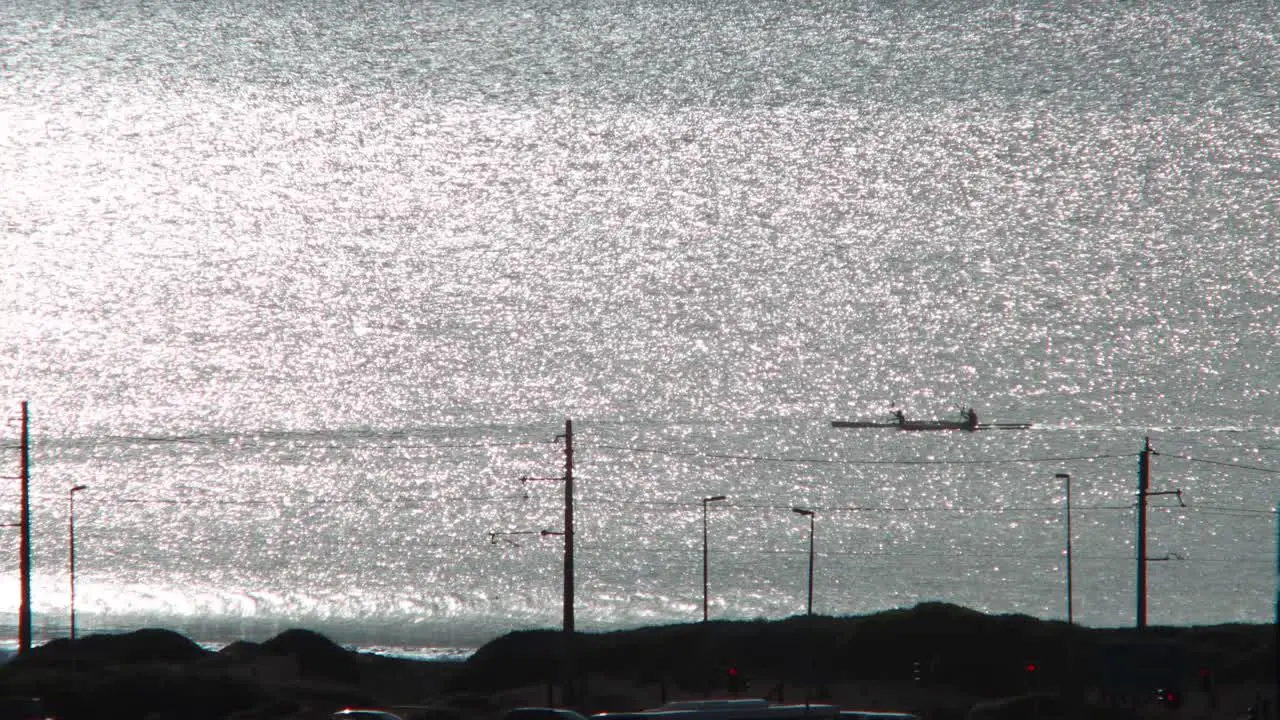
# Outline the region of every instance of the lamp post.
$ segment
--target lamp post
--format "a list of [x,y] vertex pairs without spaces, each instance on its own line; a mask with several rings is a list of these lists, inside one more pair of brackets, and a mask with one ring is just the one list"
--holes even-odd
[[703,593],[702,614],[703,623],[708,622],[708,503],[722,501],[728,499],[723,495],[701,498],[702,512],[702,589]]
[[75,584],[75,550],[74,513],[74,500],[76,492],[84,490],[88,487],[82,484],[71,487],[69,491],[68,540],[69,586],[70,590],[69,619],[69,637],[73,644],[76,637]]
[[1055,479],[1064,480],[1066,503],[1065,507],[1066,517],[1066,570],[1067,592],[1067,617],[1069,626],[1073,624],[1072,551],[1071,499],[1071,492],[1070,475],[1066,473],[1057,473]]
[[813,621],[813,600],[814,572],[815,510],[793,507],[793,512],[802,516],[808,516],[810,523],[807,591],[807,604],[806,621],[810,644],[808,656],[808,685],[805,695],[805,705],[808,706],[814,693],[814,680],[816,664],[816,633]]
[[797,514],[808,517],[810,521],[809,546],[808,569],[807,596],[807,615],[812,615],[813,611],[814,558],[814,528],[815,511],[803,508],[796,507],[791,509]]

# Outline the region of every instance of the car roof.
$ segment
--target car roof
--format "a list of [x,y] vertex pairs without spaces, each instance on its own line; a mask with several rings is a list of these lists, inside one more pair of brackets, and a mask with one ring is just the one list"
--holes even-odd
[[546,707],[519,707],[506,711],[505,720],[587,720],[583,715],[571,709]]
[[399,716],[394,713],[384,710],[369,708],[347,708],[334,712],[331,716],[332,720],[402,720]]

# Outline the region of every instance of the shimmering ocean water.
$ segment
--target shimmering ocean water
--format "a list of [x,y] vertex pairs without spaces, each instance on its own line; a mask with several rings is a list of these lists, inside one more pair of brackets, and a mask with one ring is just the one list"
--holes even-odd
[[[1149,623],[1270,622],[1275,608],[1280,451],[1280,11],[1272,1],[1164,3],[528,0],[411,2],[407,0],[35,0],[0,5],[0,388],[6,516],[18,518],[19,402],[30,401],[36,642],[67,634],[70,605],[69,544],[75,534],[77,623],[81,634],[162,625],[214,644],[308,626],[352,646],[424,653],[472,648],[508,630],[560,625],[562,537],[563,497],[562,474],[564,420],[574,421],[577,627],[587,632],[702,619],[702,498],[727,495],[707,508],[709,616],[776,619],[805,612],[810,523],[791,508],[814,509],[814,612],[848,616],[940,599],[991,612],[1066,618],[1066,492],[1056,473],[1071,474],[1074,619],[1098,627],[1135,622],[1137,458],[1150,437],[1153,492],[1149,500]],[[831,428],[831,420],[952,416],[973,405],[985,421],[1034,423],[1029,430],[919,433]],[[16,632],[18,530],[0,530],[0,635]]]

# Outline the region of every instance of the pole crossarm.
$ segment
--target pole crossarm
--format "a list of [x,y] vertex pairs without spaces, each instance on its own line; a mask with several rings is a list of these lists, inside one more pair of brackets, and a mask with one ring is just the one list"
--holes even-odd
[[[522,476],[519,479],[522,485],[526,485],[531,482],[567,482],[567,478],[563,476],[557,477],[544,477]],[[521,499],[528,500],[529,498],[528,491],[526,489]]]
[[534,535],[541,537],[545,537],[553,535],[559,536],[564,534],[564,532],[546,529],[540,530],[514,531],[491,531],[488,533],[490,544],[496,544],[501,540],[518,548],[521,544],[511,539],[511,537]]
[[1169,491],[1147,492],[1146,496],[1172,495],[1176,496],[1181,507],[1187,507],[1182,498],[1183,493],[1181,489],[1174,489],[1176,490]]

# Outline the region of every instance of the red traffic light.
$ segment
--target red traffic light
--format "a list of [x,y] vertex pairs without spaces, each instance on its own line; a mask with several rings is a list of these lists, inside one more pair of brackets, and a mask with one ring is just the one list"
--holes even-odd
[[745,677],[741,676],[735,666],[729,666],[726,671],[726,680],[727,690],[735,696],[739,693],[744,691],[748,688],[748,683]]
[[1205,692],[1212,692],[1214,688],[1214,677],[1211,669],[1207,667],[1201,667],[1199,673],[1201,689]]
[[1033,662],[1028,662],[1024,667],[1025,671],[1029,674],[1037,672],[1038,666]]

